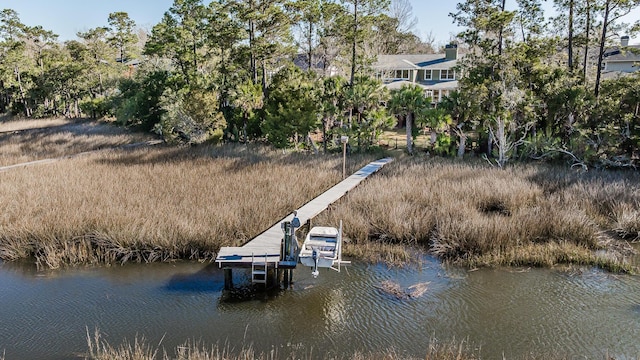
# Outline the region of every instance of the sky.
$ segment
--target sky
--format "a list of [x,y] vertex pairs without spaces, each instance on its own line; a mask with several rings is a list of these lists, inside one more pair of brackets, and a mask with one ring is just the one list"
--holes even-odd
[[[17,11],[22,22],[30,26],[42,25],[45,30],[49,30],[59,35],[59,40],[63,41],[76,39],[76,33],[100,26],[106,26],[109,13],[120,11],[127,12],[137,25],[150,30],[162,17],[172,4],[174,0],[23,0],[0,0],[0,9],[8,8]],[[445,45],[460,29],[453,25],[452,20],[448,15],[456,10],[456,1],[450,0],[410,0],[415,15],[419,21],[415,30],[416,34],[423,39],[432,33],[438,45]],[[640,11],[624,20],[631,21],[640,19]],[[546,10],[552,12],[551,0],[547,0]],[[632,39],[631,43],[637,43],[639,39]],[[514,4],[514,0],[507,1]]]

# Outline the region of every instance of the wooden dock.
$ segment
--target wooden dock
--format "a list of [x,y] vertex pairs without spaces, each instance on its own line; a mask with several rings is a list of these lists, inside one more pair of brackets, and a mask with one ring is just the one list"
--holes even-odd
[[[294,268],[297,263],[281,259],[281,246],[284,235],[280,223],[293,220],[293,212],[278,221],[271,227],[251,240],[241,247],[225,247],[221,248],[215,260],[221,268],[229,269],[234,268],[251,268],[257,259],[272,268]],[[385,158],[370,163],[303,206],[296,211],[302,225],[313,218],[326,209],[330,205],[342,197],[370,175],[376,172],[385,165],[394,160],[391,158]]]

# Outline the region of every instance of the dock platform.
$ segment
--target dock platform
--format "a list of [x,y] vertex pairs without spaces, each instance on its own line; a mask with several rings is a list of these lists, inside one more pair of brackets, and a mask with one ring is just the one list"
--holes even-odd
[[[284,235],[280,224],[285,221],[291,221],[294,215],[291,213],[278,221],[274,225],[240,247],[221,247],[215,261],[222,268],[228,269],[235,268],[251,268],[256,258],[266,262],[272,268],[288,269],[295,268],[297,262],[281,260],[281,246]],[[330,205],[342,197],[368,177],[393,160],[393,158],[383,158],[370,163],[303,206],[296,210],[301,224],[308,222],[323,211]]]

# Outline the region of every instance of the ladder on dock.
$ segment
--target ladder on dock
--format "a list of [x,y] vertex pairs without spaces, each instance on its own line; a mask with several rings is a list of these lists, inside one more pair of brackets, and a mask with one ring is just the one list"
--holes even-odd
[[251,280],[252,284],[267,284],[268,260],[267,254],[264,255],[264,258],[260,257],[256,258],[254,254],[252,254],[251,273]]

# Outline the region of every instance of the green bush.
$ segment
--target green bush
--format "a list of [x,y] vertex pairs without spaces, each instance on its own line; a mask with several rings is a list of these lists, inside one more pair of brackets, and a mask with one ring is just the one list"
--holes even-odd
[[168,72],[164,71],[155,71],[147,74],[142,74],[138,77],[134,79],[125,79],[121,82],[119,87],[120,93],[112,98],[111,104],[112,110],[116,117],[119,123],[125,126],[133,126],[141,128],[143,130],[152,130],[160,121],[164,111],[160,103],[162,95],[168,86],[169,78]]
[[83,113],[88,115],[95,119],[104,117],[108,115],[112,115],[111,105],[107,99],[103,97],[98,97],[85,100],[80,103],[80,108]]
[[224,117],[218,108],[218,93],[202,89],[184,89],[177,92],[168,89],[162,97],[161,105],[164,112],[159,123],[155,125],[154,130],[161,135],[167,142],[197,144],[204,143],[216,143],[220,142],[224,134],[223,130],[227,125]]

